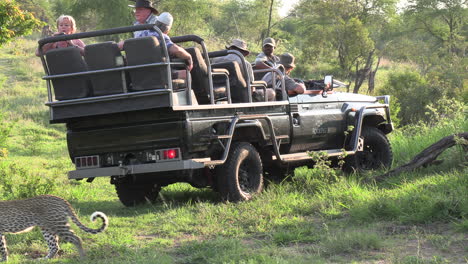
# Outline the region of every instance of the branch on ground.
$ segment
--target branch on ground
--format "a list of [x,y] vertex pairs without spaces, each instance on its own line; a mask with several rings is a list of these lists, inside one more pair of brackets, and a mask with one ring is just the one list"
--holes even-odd
[[[386,178],[395,176],[403,172],[412,171],[422,166],[426,167],[427,166],[441,163],[441,161],[436,160],[439,155],[448,148],[453,146],[460,140],[468,140],[468,132],[466,132],[448,136],[443,138],[437,142],[425,149],[417,155],[409,162],[375,178],[376,181],[381,181]],[[467,150],[466,144],[464,149]]]

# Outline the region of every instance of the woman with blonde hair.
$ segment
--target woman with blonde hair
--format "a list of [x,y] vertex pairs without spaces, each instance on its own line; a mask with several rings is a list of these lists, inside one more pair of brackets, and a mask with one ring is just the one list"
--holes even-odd
[[[75,20],[72,16],[66,15],[61,15],[57,20],[57,32],[52,35],[54,36],[61,35],[66,34],[66,35],[70,34],[74,34],[76,31],[76,24]],[[45,44],[42,48],[42,54],[46,53],[49,50],[57,48],[62,48],[71,46],[80,49],[80,52],[83,56],[85,46],[84,42],[79,39],[71,39],[73,40],[62,41],[51,43]],[[36,56],[41,56],[39,50],[36,50]]]

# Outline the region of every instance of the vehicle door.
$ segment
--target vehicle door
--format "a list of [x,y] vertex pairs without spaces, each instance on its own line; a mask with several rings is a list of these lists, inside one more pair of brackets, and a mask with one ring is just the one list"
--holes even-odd
[[344,103],[339,101],[336,93],[330,92],[323,97],[321,91],[313,91],[307,90],[305,94],[294,96],[289,98],[291,106],[291,113],[293,121],[291,153],[309,150],[334,149],[343,148],[344,143],[345,117],[342,109]]

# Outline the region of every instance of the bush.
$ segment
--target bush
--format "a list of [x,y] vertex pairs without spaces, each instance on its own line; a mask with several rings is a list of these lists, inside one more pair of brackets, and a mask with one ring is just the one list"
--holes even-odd
[[429,76],[429,80],[414,71],[395,72],[390,74],[387,82],[380,92],[392,95],[393,99],[391,106],[392,114],[396,124],[407,125],[422,122],[432,125],[434,125],[444,119],[451,119],[455,118],[463,113],[464,104],[453,95],[453,90],[449,84],[438,79],[433,75]]
[[425,118],[428,124],[433,126],[441,122],[455,119],[464,115],[464,104],[456,99],[450,99],[445,96],[441,97],[436,103],[431,103],[425,107]]
[[425,115],[425,106],[429,103],[433,103],[437,101],[437,99],[441,97],[438,90],[435,89],[428,84],[427,80],[418,73],[413,71],[406,71],[404,72],[396,72],[389,75],[388,81],[381,92],[392,95],[395,98],[400,110],[397,117],[401,120],[401,124],[405,125],[417,122],[424,119]]
[[52,192],[56,189],[56,184],[52,180],[47,178],[42,175],[34,174],[29,171],[25,168],[11,162],[5,161],[0,161],[0,198],[9,200],[33,197],[39,195],[48,194]]
[[331,160],[328,159],[326,153],[319,153],[311,152],[309,154],[314,162],[314,166],[311,170],[307,167],[302,167],[297,169],[294,176],[292,180],[295,186],[300,190],[307,192],[319,192],[331,184],[337,182],[339,179],[339,173],[338,169],[332,168],[331,165]]

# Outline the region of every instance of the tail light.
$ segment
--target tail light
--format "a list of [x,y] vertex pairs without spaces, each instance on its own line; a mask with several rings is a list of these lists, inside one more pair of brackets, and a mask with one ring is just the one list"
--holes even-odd
[[170,149],[165,149],[157,150],[155,151],[156,155],[156,162],[181,160],[180,150],[180,148],[174,148]]
[[77,169],[94,168],[99,167],[100,165],[99,155],[93,155],[93,156],[89,156],[75,157],[75,165]]

